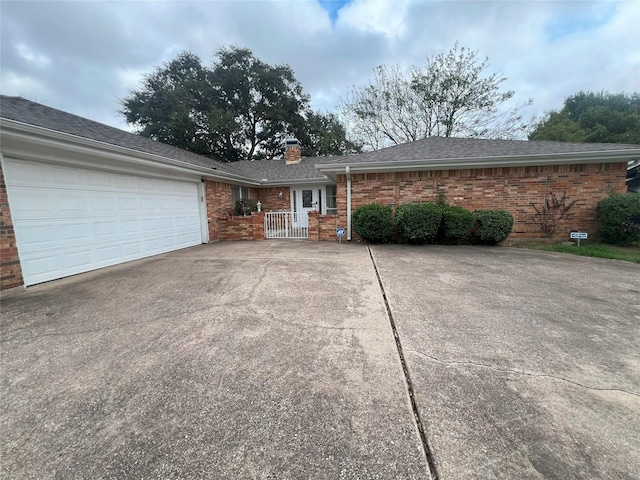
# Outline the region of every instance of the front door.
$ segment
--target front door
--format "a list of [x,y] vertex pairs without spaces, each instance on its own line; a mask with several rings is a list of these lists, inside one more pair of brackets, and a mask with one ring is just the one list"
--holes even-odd
[[322,209],[321,208],[321,187],[304,187],[300,188],[292,189],[291,198],[291,209],[293,216],[292,220],[295,227],[308,228],[308,212]]

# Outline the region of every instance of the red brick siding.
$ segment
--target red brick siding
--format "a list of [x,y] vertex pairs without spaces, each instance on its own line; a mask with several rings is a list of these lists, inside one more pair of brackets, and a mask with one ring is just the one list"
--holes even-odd
[[[352,209],[374,201],[392,206],[411,201],[436,201],[440,191],[445,194],[447,202],[472,210],[479,209],[504,209],[513,214],[515,222],[512,238],[537,238],[541,236],[537,227],[530,223],[535,212],[531,204],[541,205],[550,192],[560,196],[566,191],[570,202],[576,199],[577,203],[573,210],[574,217],[565,223],[558,232],[558,237],[565,238],[570,230],[577,229],[595,233],[597,229],[595,218],[595,207],[598,201],[613,192],[621,193],[625,191],[626,163],[564,165],[412,172],[352,174]],[[346,216],[346,177],[340,174],[337,179],[338,192],[337,203],[339,216]]]
[[214,241],[220,239],[219,223],[222,218],[227,218],[232,212],[232,197],[231,184],[207,180],[205,183],[205,195],[209,233],[209,240]]
[[264,240],[264,213],[255,212],[250,216],[229,216],[219,219],[219,240]]
[[[277,211],[290,210],[290,191],[289,187],[267,187],[265,188],[252,188],[250,194],[252,199],[259,200],[263,205],[262,209],[266,212],[273,211]],[[282,198],[279,198],[279,193],[282,192]]]
[[4,175],[0,165],[0,290],[2,290],[23,285],[23,278],[12,219],[10,209]]

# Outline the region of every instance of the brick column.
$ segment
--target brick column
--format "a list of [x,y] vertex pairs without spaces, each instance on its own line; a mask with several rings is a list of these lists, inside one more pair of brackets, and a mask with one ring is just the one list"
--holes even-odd
[[265,240],[264,227],[264,212],[253,212],[251,216],[251,221],[253,233],[253,240]]
[[308,214],[308,240],[315,241],[319,241],[319,215],[320,215],[318,211],[309,211]]
[[14,287],[20,286],[24,283],[14,230],[3,172],[0,165],[0,290],[8,289]]

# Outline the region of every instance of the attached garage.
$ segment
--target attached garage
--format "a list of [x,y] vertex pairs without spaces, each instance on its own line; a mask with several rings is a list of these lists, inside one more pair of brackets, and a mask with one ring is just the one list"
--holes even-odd
[[5,158],[4,170],[17,244],[21,262],[25,285],[30,285],[202,243],[198,183],[154,178],[74,167]]
[[241,179],[219,162],[137,135],[17,97],[1,96],[0,110],[0,289],[31,285],[129,261],[209,242],[209,226],[204,186],[206,179],[231,183]]

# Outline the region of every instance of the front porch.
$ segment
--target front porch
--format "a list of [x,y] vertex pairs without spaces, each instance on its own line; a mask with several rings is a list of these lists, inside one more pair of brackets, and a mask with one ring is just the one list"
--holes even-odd
[[222,241],[245,240],[285,239],[307,239],[313,241],[337,241],[336,229],[346,225],[344,218],[341,226],[338,214],[322,214],[316,211],[292,213],[288,212],[254,212],[249,216],[236,216],[228,215],[219,219],[217,227],[218,239]]

